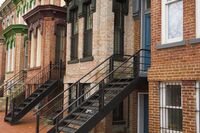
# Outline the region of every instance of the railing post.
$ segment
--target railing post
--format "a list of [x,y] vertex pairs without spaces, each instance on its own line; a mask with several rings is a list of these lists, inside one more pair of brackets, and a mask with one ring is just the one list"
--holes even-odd
[[36,126],[36,133],[39,133],[40,120],[40,114],[41,113],[37,112],[36,117],[36,123],[37,121]]
[[11,115],[12,119],[14,117],[15,105],[15,98],[13,98],[12,104],[13,102],[12,106],[12,110]]
[[[113,56],[112,56],[109,61],[109,72],[113,71],[114,69],[114,60]],[[111,82],[113,79],[113,74],[110,74],[109,79]]]
[[51,74],[52,65],[52,61],[50,61],[49,74],[49,78],[50,80],[52,75]]
[[101,110],[104,106],[104,81],[101,81],[99,85],[99,97],[100,95],[99,100],[99,110]]
[[[79,81],[77,85],[77,90],[76,91],[78,92],[78,96],[79,98],[82,94],[82,90],[83,88],[81,83]],[[83,102],[84,98],[85,97],[81,98],[80,98],[77,104],[77,107]]]
[[58,133],[58,127],[59,121],[57,117],[56,119],[56,124],[55,129],[55,133]]
[[5,112],[5,116],[7,116],[8,112],[8,96],[6,96],[6,103]]
[[63,78],[62,77],[62,60],[60,60],[59,67],[59,79]]

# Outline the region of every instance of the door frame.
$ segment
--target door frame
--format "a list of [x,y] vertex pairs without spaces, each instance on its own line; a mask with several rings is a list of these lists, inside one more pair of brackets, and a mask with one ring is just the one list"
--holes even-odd
[[143,125],[141,127],[141,122],[145,123],[144,122],[144,120],[141,121],[140,117],[141,119],[141,115],[143,115],[142,117],[144,118],[144,112],[143,114],[144,110],[141,111],[141,105],[142,107],[141,103],[142,101],[141,100],[145,101],[144,100],[144,96],[143,99],[141,99],[142,97],[140,96],[149,95],[149,93],[147,92],[138,92],[138,101],[137,116],[137,133],[144,133],[140,131],[142,130],[140,129],[144,128]]
[[[147,14],[151,14],[151,9],[149,10],[144,9],[146,8],[146,0],[141,0],[140,9],[141,9],[140,12],[141,10],[140,25],[140,32],[141,30],[140,37],[140,41],[141,39],[140,44],[140,49],[145,49],[145,45],[144,47],[145,43],[145,15]],[[144,71],[140,72],[139,71],[139,75],[142,77],[146,77],[147,76],[147,72],[142,72]],[[141,62],[140,66],[140,70],[142,70],[144,66],[143,67],[144,59],[140,58],[140,62]],[[144,53],[143,50],[141,54],[140,52],[140,56],[142,57]]]

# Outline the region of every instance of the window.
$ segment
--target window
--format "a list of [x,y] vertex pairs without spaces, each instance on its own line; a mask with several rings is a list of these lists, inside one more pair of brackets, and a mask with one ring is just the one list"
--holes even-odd
[[13,41],[11,45],[12,46],[8,45],[7,56],[7,72],[9,72],[14,71],[15,59],[15,48],[14,43]]
[[78,10],[74,10],[73,12],[72,10],[72,25],[71,40],[71,60],[75,60],[78,59]]
[[33,31],[31,34],[31,57],[30,64],[30,68],[39,67],[41,64],[41,40],[42,38],[41,33],[39,29],[37,29],[37,34],[35,38]]
[[120,123],[124,122],[123,111],[124,113],[123,108],[124,110],[123,102],[121,102],[113,111],[113,125],[118,124],[122,124]]
[[85,6],[85,19],[84,17],[85,21],[85,25],[84,38],[84,44],[83,57],[91,57],[92,55],[92,34],[93,20],[93,16],[91,10],[91,3],[87,4]]
[[197,115],[196,113],[197,118],[196,122],[197,128],[197,133],[199,133],[200,131],[200,82],[197,82],[196,87],[196,105]]
[[182,131],[182,114],[181,91],[181,84],[179,83],[161,83],[160,86],[160,111],[161,129],[161,133],[168,133],[168,132],[172,133],[176,132],[177,133],[181,133]]
[[200,38],[200,7],[199,9],[200,5],[200,0],[196,0],[196,22],[197,26],[196,27],[197,37]]
[[183,1],[181,0],[162,0],[162,43],[170,43],[180,41],[184,40],[183,39]]
[[115,10],[114,23],[114,54],[117,55],[123,55],[124,53],[124,16],[123,9],[124,11],[123,6],[123,2],[115,2],[118,4],[116,4],[119,9],[116,12]]

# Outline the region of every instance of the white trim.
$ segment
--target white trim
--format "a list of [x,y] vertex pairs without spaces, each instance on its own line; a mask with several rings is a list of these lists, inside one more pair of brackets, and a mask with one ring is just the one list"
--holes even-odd
[[[144,115],[143,111],[140,110],[141,109],[140,107],[143,106],[141,105],[141,95],[145,96],[144,95],[148,95],[148,92],[138,92],[138,109],[137,110],[138,113],[137,113],[137,133],[143,133],[143,131],[140,130],[144,128],[141,128],[141,125],[140,124],[141,124],[141,119],[140,118],[141,118],[141,115]],[[143,97],[144,98],[144,97]],[[144,100],[144,99],[143,99]],[[141,113],[142,112],[142,113]],[[143,120],[143,119],[142,119]]]
[[161,33],[162,31],[161,36],[162,44],[171,43],[181,41],[183,40],[183,33],[181,37],[174,38],[172,39],[168,39],[168,7],[167,9],[169,3],[170,4],[176,2],[182,1],[183,3],[183,0],[173,0],[169,1],[165,0],[162,0],[162,4],[161,15],[162,22],[161,23],[161,29],[162,27]]
[[200,0],[196,0],[196,34],[197,38],[200,38]]

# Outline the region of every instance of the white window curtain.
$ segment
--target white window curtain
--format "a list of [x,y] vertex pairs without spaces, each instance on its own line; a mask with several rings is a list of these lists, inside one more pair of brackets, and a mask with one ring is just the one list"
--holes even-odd
[[30,68],[36,67],[35,66],[35,55],[36,57],[35,52],[35,45],[36,47],[34,34],[32,31],[31,36],[31,55],[30,64]]
[[63,0],[61,0],[61,6],[65,6],[65,1]]
[[183,40],[183,0],[162,0],[162,42],[163,44],[168,43],[170,43],[179,41]]
[[197,33],[196,32],[197,36],[196,34],[197,38],[200,38],[200,0],[196,0],[196,25],[197,23],[196,27],[196,31]]
[[41,33],[39,29],[37,29],[37,41],[36,45],[37,43],[36,57],[36,65],[37,67],[41,65],[41,44],[42,38],[41,40],[42,36],[41,38]]
[[10,50],[11,52],[10,46],[8,46],[7,55],[7,72],[11,71],[10,70]]
[[12,58],[11,71],[14,71],[15,59],[15,47],[13,43],[12,52]]

